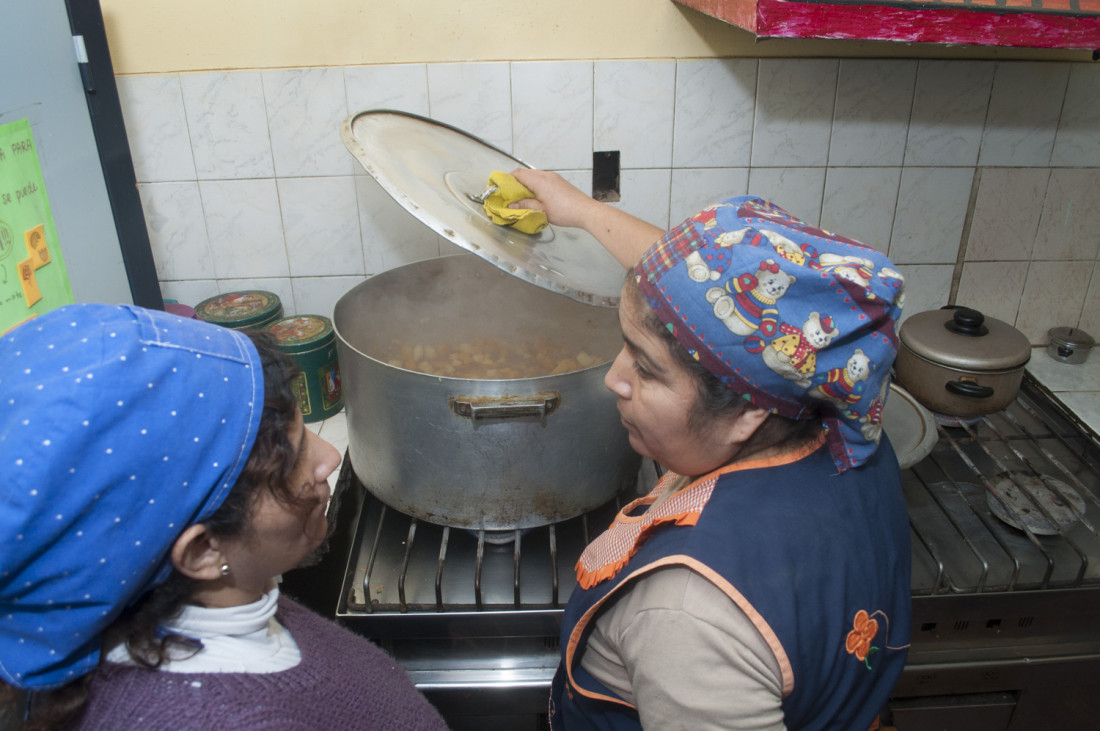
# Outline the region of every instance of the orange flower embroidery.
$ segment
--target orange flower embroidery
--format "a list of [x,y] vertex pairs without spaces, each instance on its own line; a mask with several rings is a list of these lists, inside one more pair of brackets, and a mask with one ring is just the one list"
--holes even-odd
[[865,610],[859,610],[854,619],[854,629],[848,633],[846,640],[846,649],[848,653],[855,655],[857,659],[866,662],[867,656],[878,649],[871,646],[871,643],[878,631],[878,622],[869,616]]

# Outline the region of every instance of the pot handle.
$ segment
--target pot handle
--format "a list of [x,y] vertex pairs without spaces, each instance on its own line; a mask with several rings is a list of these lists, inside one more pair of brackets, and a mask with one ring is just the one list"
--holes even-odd
[[983,386],[974,382],[962,381],[948,381],[945,385],[946,390],[954,394],[966,397],[981,399],[992,397],[994,394],[994,388],[987,386]]
[[505,419],[536,416],[542,421],[560,405],[561,397],[559,393],[550,391],[522,397],[507,396],[503,397],[459,396],[452,397],[451,406],[456,415],[474,420]]

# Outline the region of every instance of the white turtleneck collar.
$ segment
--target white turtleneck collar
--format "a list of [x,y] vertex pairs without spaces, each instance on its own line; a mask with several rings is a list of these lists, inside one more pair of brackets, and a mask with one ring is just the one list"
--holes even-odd
[[[301,660],[299,648],[287,629],[275,619],[279,593],[277,586],[265,594],[256,602],[235,607],[215,608],[186,605],[178,617],[161,625],[167,632],[194,639],[202,643],[202,649],[192,655],[169,660],[160,669],[167,672],[190,673],[205,673],[241,672],[260,673],[276,672],[295,667]],[[123,642],[114,646],[107,654],[107,661],[128,664],[133,662]]]

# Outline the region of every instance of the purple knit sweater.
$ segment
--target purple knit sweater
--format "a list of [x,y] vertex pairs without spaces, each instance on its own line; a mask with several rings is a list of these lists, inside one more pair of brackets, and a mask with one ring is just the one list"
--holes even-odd
[[280,597],[277,618],[290,632],[300,648],[301,661],[296,667],[273,673],[206,673],[192,674],[151,671],[137,667],[102,663],[92,682],[89,702],[78,729],[141,729],[145,731],[192,729],[277,729],[282,730],[351,729],[423,730],[448,728],[436,710],[418,691],[394,660],[371,642],[317,615],[288,598]]

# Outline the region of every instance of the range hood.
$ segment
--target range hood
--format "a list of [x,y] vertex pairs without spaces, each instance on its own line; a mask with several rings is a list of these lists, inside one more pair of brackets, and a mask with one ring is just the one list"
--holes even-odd
[[840,0],[673,0],[679,4],[747,30],[760,38],[800,38],[895,41],[899,42],[1093,50],[1100,50],[1100,0],[875,0],[863,3]]

